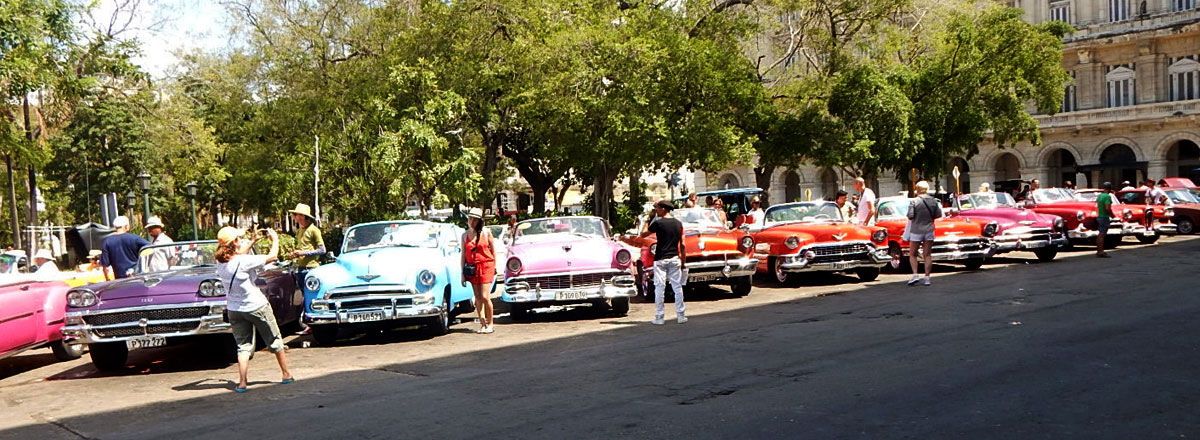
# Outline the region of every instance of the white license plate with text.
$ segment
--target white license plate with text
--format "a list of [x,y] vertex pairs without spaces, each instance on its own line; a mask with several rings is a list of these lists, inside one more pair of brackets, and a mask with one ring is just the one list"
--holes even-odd
[[376,311],[356,312],[348,312],[347,322],[353,323],[380,321],[385,319],[385,314],[381,309]]
[[146,336],[127,340],[126,343],[127,349],[132,350],[146,348],[161,347],[166,345],[166,338],[161,336]]
[[571,300],[581,300],[586,298],[586,293],[581,291],[565,291],[556,293],[556,300],[562,301]]
[[836,262],[832,264],[833,271],[834,270],[844,270],[850,267],[850,263],[846,262]]

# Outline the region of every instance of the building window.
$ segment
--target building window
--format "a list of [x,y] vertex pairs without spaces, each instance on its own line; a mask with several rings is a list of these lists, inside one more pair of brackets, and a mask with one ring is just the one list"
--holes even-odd
[[1121,66],[1112,69],[1106,76],[1107,90],[1107,99],[1108,107],[1120,107],[1133,105],[1135,101],[1135,71],[1125,66]]
[[1073,70],[1071,73],[1072,80],[1065,88],[1064,99],[1061,108],[1061,112],[1069,112],[1077,110],[1076,88],[1075,81],[1075,73]]
[[1174,101],[1200,99],[1200,62],[1190,58],[1182,58],[1170,65],[1168,69],[1169,81],[1169,90],[1170,100]]
[[1116,22],[1128,20],[1130,15],[1130,0],[1109,0],[1109,16],[1110,22]]
[[1173,11],[1177,12],[1182,11],[1193,9],[1196,7],[1196,0],[1173,0]]
[[1066,1],[1059,2],[1050,3],[1050,20],[1060,21],[1068,23],[1071,23],[1070,14],[1070,2]]

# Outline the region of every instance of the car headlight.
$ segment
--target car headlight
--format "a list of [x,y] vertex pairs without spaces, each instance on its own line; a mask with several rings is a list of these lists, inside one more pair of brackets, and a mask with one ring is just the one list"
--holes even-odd
[[87,289],[78,289],[69,291],[67,297],[69,307],[80,308],[92,307],[98,303],[98,297],[95,292]]
[[784,245],[789,249],[797,249],[799,246],[799,238],[792,236],[794,237],[789,237],[785,240]]
[[200,283],[197,291],[198,295],[204,297],[218,297],[226,295],[226,291],[224,284],[219,281],[220,280],[205,280]]
[[1085,217],[1085,212],[1081,210],[1079,211],[1077,211],[1076,216],[1078,220],[1082,221]]
[[632,259],[631,255],[629,251],[625,249],[619,249],[615,256],[615,260],[618,265],[623,267],[627,266],[631,263]]
[[1127,221],[1132,220],[1133,218],[1133,212],[1129,209],[1128,208],[1122,211],[1122,218]]
[[1053,224],[1053,230],[1060,232],[1065,231],[1065,221],[1061,218],[1056,218]]
[[520,273],[523,268],[523,264],[518,258],[514,257],[508,259],[506,263],[506,267],[507,271],[511,274],[516,274]]
[[997,234],[999,226],[996,222],[991,222],[984,227],[982,232],[985,237],[993,237]]
[[312,292],[316,292],[320,290],[321,284],[320,280],[316,277],[312,275],[307,275],[304,281],[304,286],[306,290]]
[[743,236],[739,241],[739,246],[742,251],[748,251],[754,248],[754,239],[750,236]]
[[416,277],[418,291],[423,293],[433,287],[436,281],[436,275],[432,272],[428,270],[421,270]]
[[888,236],[887,230],[882,229],[874,232],[871,237],[873,242],[878,243],[882,243],[886,241]]
[[1174,210],[1173,208],[1164,208],[1164,217],[1172,217],[1175,215]]

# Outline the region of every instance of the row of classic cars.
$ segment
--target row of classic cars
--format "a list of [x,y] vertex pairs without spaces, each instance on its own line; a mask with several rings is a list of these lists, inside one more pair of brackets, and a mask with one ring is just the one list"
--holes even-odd
[[[216,277],[213,241],[191,241],[143,248],[136,275],[116,281],[88,283],[79,279],[27,280],[0,285],[0,358],[31,347],[50,345],[61,360],[79,357],[86,345],[98,370],[124,367],[130,350],[151,349],[213,334],[232,350],[224,317],[226,285]],[[293,332],[306,323],[319,344],[333,344],[339,337],[381,328],[420,327],[434,335],[448,333],[454,317],[475,311],[472,288],[463,281],[461,270],[463,229],[455,225],[415,220],[364,223],[348,228],[334,263],[299,273],[286,262],[269,265],[257,281],[271,303],[282,329]],[[722,218],[744,218],[752,188],[709,194],[729,200],[726,214],[710,208],[682,208],[672,214],[683,222],[687,287],[723,284],[736,296],[750,295],[755,275],[786,285],[808,272],[843,272],[867,281],[876,279],[885,265],[902,266],[910,246],[903,239],[908,201],[899,197],[880,198],[875,225],[851,225],[832,201],[784,203],[767,208],[763,222],[737,225]],[[587,216],[536,218],[495,229],[499,272],[494,286],[516,320],[525,319],[538,307],[566,304],[590,304],[615,315],[627,314],[631,297],[652,291],[654,239],[618,238],[603,219]],[[1053,260],[1060,249],[1096,238],[1096,213],[1088,191],[1038,189],[1022,204],[1003,192],[961,195],[936,224],[932,259],[977,268],[990,256],[1006,252],[1031,251],[1042,261]],[[1131,235],[1144,242],[1186,229],[1176,222],[1197,208],[1193,193],[1182,192],[1172,207],[1158,207],[1123,193],[1114,209],[1122,217],[1111,225],[1111,241]],[[170,262],[169,268],[152,270],[149,261],[158,254]]]

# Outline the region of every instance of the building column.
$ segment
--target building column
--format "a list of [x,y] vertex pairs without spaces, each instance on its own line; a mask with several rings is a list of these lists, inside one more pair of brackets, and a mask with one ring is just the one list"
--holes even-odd
[[1029,167],[1020,169],[1021,177],[1024,180],[1029,180],[1038,179],[1044,186],[1049,178],[1049,167],[1039,166],[1037,167]]
[[1084,49],[1078,54],[1080,63],[1076,69],[1076,91],[1078,110],[1098,109],[1106,106],[1105,100],[1107,87],[1103,67],[1100,63],[1092,62],[1090,51]]
[[1139,104],[1167,101],[1167,89],[1162,79],[1166,78],[1165,64],[1167,59],[1164,55],[1152,53],[1153,49],[1151,41],[1147,41],[1138,47],[1139,55],[1135,58],[1136,74],[1136,82],[1135,87],[1137,95],[1135,102]]
[[710,189],[708,186],[708,173],[704,171],[697,171],[694,175],[694,187],[696,192],[706,191]]
[[1172,177],[1168,175],[1168,161],[1164,159],[1154,159],[1149,161],[1148,160],[1147,177],[1148,178],[1157,180],[1166,177]]

